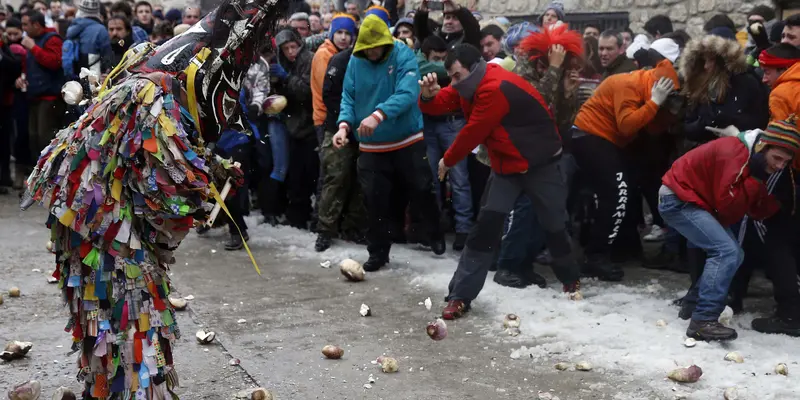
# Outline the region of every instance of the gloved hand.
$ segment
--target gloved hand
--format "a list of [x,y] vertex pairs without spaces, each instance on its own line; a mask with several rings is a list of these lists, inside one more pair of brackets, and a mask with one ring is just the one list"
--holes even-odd
[[751,36],[757,48],[762,49],[770,48],[770,44],[767,31],[764,25],[760,22],[757,22],[747,26],[747,31]]
[[766,182],[770,175],[766,158],[764,153],[760,152],[754,154],[750,157],[749,164],[750,175],[754,178],[762,182]]
[[669,95],[674,89],[674,82],[670,79],[666,77],[662,77],[655,83],[651,91],[651,100],[659,106],[660,106],[665,102]]
[[278,80],[282,81],[288,78],[288,73],[280,64],[276,63],[270,65],[270,76],[273,77],[277,78]]

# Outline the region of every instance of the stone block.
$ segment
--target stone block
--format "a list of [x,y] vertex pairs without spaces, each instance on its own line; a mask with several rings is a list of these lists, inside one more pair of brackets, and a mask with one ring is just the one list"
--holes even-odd
[[736,9],[741,3],[739,0],[718,0],[716,6],[716,11],[723,13],[730,13]]
[[706,12],[714,10],[716,4],[715,0],[698,0],[698,12]]
[[672,7],[671,7],[668,15],[673,22],[685,22],[688,17],[688,12],[687,7],[683,4],[676,4]]
[[634,2],[634,0],[610,0],[610,4],[613,9],[620,10],[628,10],[633,6]]
[[707,20],[702,17],[693,17],[688,20],[686,27],[686,31],[690,36],[694,37],[699,36],[703,34],[703,26]]

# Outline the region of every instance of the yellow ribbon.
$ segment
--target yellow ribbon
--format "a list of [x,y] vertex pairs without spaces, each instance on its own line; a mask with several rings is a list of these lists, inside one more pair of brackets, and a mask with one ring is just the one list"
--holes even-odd
[[220,204],[221,208],[226,214],[237,229],[244,245],[244,247],[258,275],[261,276],[260,270],[254,257],[245,240],[241,230],[235,222],[224,201],[213,183],[211,183],[210,188],[212,196],[218,204]]
[[197,107],[197,98],[195,88],[195,80],[197,72],[211,52],[211,50],[207,48],[203,48],[196,54],[187,67],[185,71],[187,75],[187,85],[188,109],[194,121],[195,126],[200,137],[202,138],[202,133],[200,125],[199,113]]

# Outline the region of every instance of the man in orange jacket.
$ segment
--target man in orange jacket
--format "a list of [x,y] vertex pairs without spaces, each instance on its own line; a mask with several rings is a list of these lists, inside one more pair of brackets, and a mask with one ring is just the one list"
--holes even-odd
[[579,167],[595,194],[597,207],[589,238],[589,242],[584,251],[586,258],[583,268],[583,274],[609,281],[620,281],[624,275],[622,269],[610,261],[610,251],[613,244],[627,230],[636,230],[634,215],[629,212],[629,203],[640,201],[623,157],[623,149],[644,129],[652,123],[674,89],[678,87],[678,76],[672,64],[678,56],[678,46],[672,41],[668,41],[675,46],[666,46],[657,52],[651,51],[651,56],[663,58],[653,69],[636,71],[626,74],[613,75],[602,82],[593,95],[581,108],[575,120],[573,130],[573,152]]

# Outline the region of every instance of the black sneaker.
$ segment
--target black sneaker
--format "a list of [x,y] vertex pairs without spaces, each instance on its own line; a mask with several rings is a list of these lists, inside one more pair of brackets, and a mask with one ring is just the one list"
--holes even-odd
[[437,255],[441,255],[445,253],[446,251],[446,244],[445,240],[443,236],[441,236],[431,240],[430,245],[432,252]]
[[244,243],[241,236],[237,234],[231,234],[229,241],[225,243],[225,250],[230,251],[240,250],[240,249],[244,248]]
[[624,276],[624,272],[619,264],[611,262],[608,257],[598,256],[587,256],[587,257],[582,266],[581,271],[584,277],[595,277],[602,281],[618,282],[622,280]]
[[502,286],[514,288],[525,288],[532,283],[524,276],[504,269],[505,270],[498,270],[494,277],[493,281]]
[[738,336],[736,330],[724,326],[717,321],[704,321],[692,320],[686,332],[688,337],[703,341],[724,341],[735,340]]
[[465,247],[466,242],[468,235],[468,233],[456,233],[455,239],[452,246],[454,251],[462,251]]
[[389,261],[388,256],[378,255],[373,255],[371,254],[368,259],[363,265],[364,270],[368,272],[372,272],[377,271],[381,268],[385,266]]
[[319,233],[315,245],[315,252],[323,252],[331,247],[332,243],[332,239],[330,235],[325,233]]
[[209,226],[204,224],[194,229],[199,236],[203,236],[204,235],[211,230],[211,226],[210,228]]
[[760,333],[771,334],[785,334],[794,337],[800,337],[800,319],[782,318],[776,315],[763,318],[756,318],[751,323],[752,329]]

